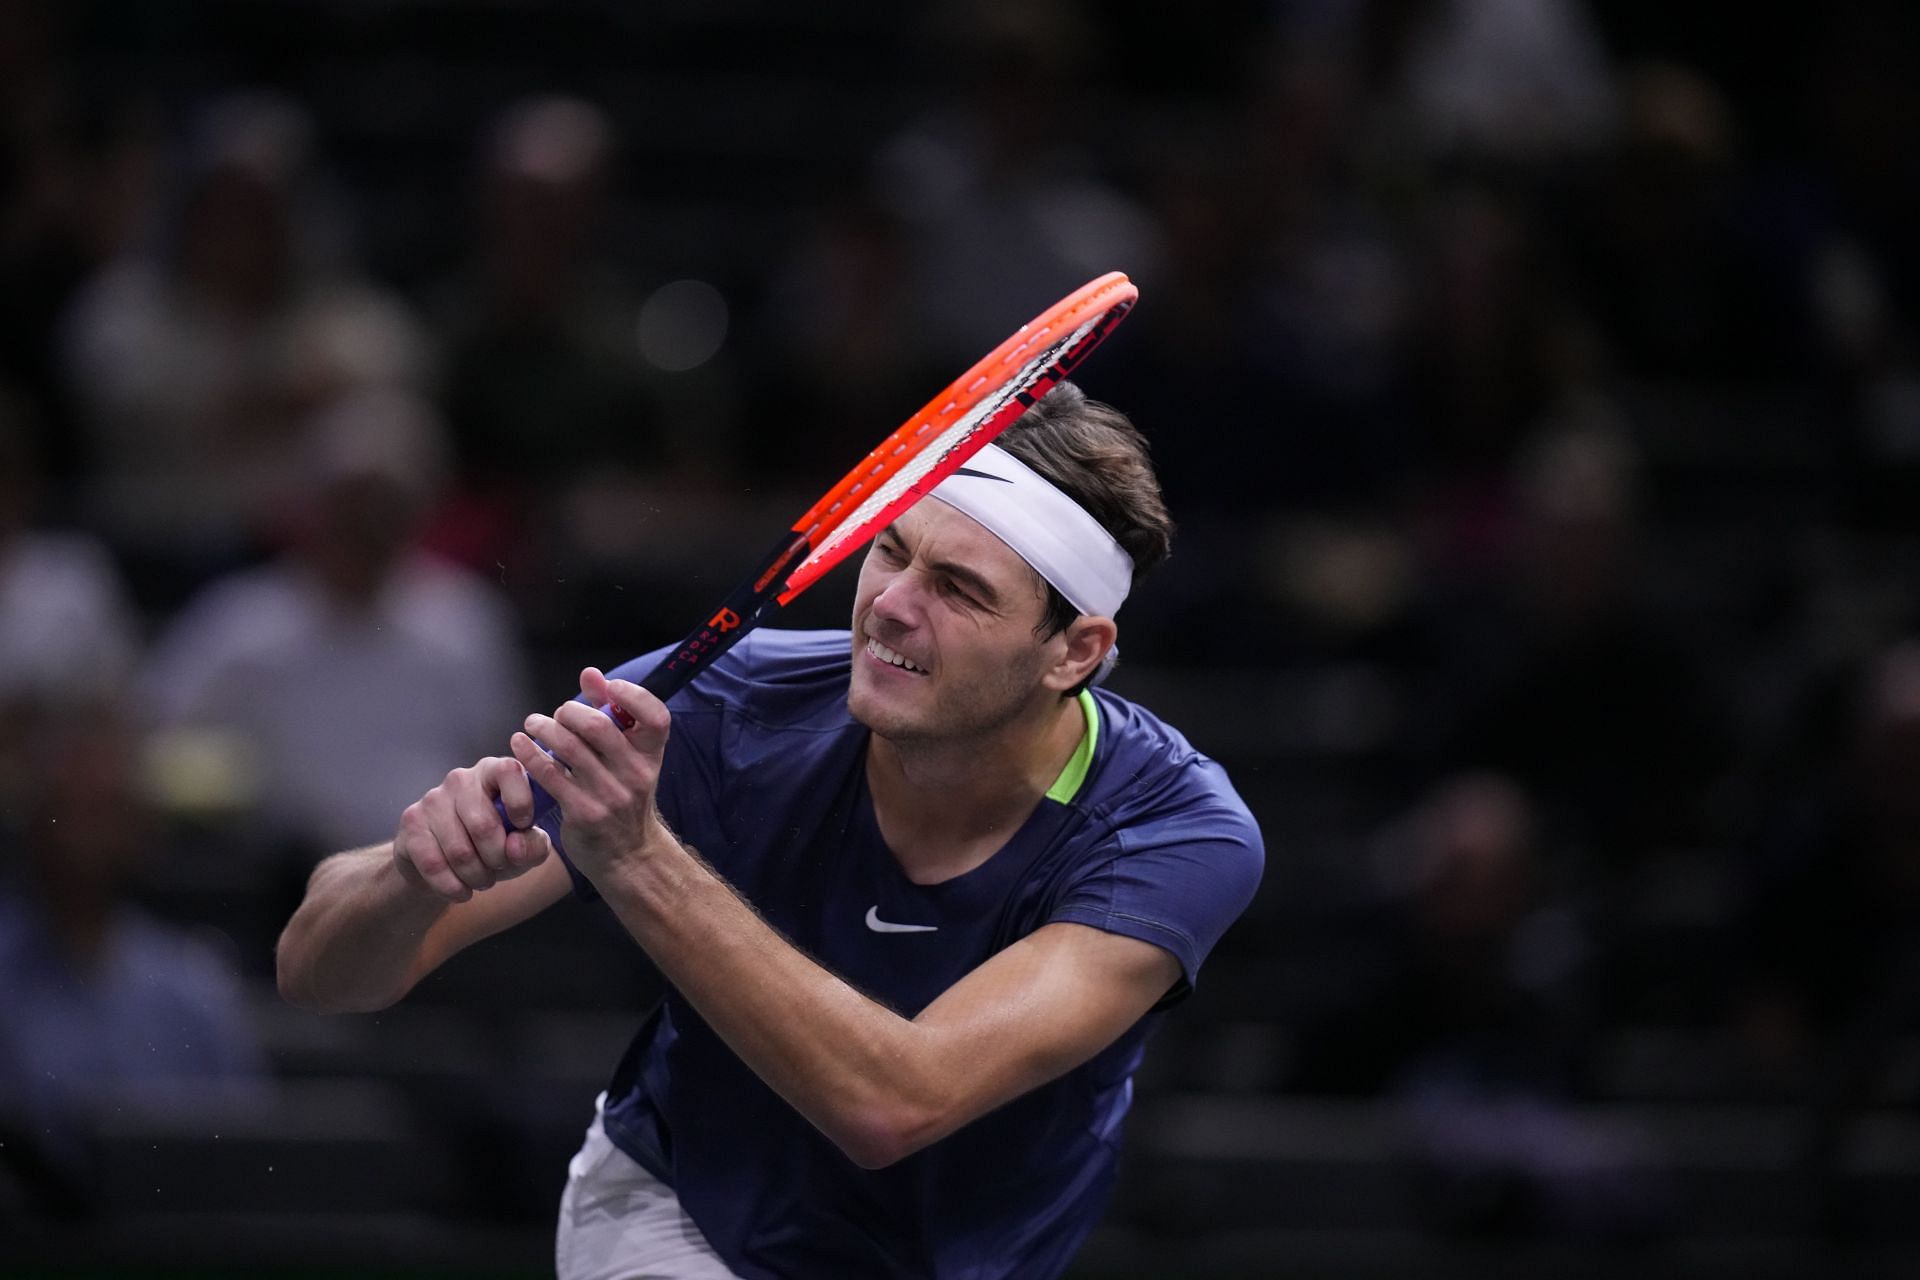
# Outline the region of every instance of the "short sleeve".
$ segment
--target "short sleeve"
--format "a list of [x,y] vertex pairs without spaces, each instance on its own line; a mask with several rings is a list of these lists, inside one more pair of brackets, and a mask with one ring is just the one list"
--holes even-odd
[[1246,809],[1230,793],[1207,797],[1183,809],[1120,828],[1097,856],[1065,887],[1048,917],[1049,921],[1078,923],[1153,943],[1172,953],[1180,963],[1184,981],[1175,999],[1193,988],[1199,968],[1216,943],[1251,902],[1264,868],[1264,846],[1258,827]]

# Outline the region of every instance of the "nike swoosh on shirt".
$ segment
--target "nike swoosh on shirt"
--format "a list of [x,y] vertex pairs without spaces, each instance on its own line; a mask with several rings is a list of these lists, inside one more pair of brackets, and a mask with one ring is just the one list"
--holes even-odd
[[870,930],[880,933],[913,933],[937,931],[937,926],[895,923],[882,920],[878,915],[878,909],[876,904],[866,913],[865,924]]

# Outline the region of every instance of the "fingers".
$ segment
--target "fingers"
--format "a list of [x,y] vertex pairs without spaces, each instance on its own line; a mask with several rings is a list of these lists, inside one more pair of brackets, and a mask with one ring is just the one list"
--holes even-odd
[[465,837],[486,874],[483,883],[473,885],[475,889],[486,887],[508,869],[505,844],[506,830],[493,803],[493,792],[483,787],[476,778],[473,783],[447,793],[458,828],[457,835]]
[[[565,815],[570,850],[581,823],[598,824],[631,800],[631,790],[612,776],[603,762],[579,739],[550,717],[532,716],[527,723],[540,735],[537,741],[526,732],[516,733],[510,741],[514,755],[534,781],[548,790]],[[559,745],[549,754],[548,745],[557,741]]]
[[433,892],[458,903],[504,879],[513,878],[543,861],[552,848],[542,832],[536,840],[523,831],[509,834],[502,827],[493,801],[498,794],[514,818],[516,808],[529,824],[532,817],[531,789],[519,764],[503,758],[487,758],[471,768],[456,769],[404,813],[394,843],[394,856]]
[[[562,780],[578,783],[581,790],[605,794],[610,784],[619,788],[650,787],[654,768],[639,738],[630,739],[608,715],[581,701],[564,703],[551,715],[531,715],[524,721],[524,731],[538,750],[544,747]],[[515,755],[541,785],[550,787],[549,774],[515,744]],[[566,800],[560,791],[554,791],[556,799]]]
[[[578,796],[571,772],[526,732],[512,734],[510,748],[515,759],[525,771],[528,777],[541,786],[559,803],[563,810],[571,810]],[[551,733],[557,727],[543,717],[528,717],[528,726],[537,726],[543,721],[548,722],[546,732]]]
[[541,864],[554,851],[551,842],[545,830],[535,827],[508,833],[505,838],[506,853],[511,875],[521,874]]
[[395,860],[435,893],[454,902],[464,902],[472,896],[478,877],[462,876],[455,866],[478,864],[477,856],[464,838],[454,839],[447,829],[445,810],[436,788],[404,811],[393,845]]
[[[582,699],[565,703],[550,715],[529,716],[511,742],[513,754],[532,781],[549,791],[565,815],[567,851],[575,866],[588,869],[607,858],[618,858],[638,847],[650,821],[670,716],[657,698],[629,681],[608,681],[597,669],[589,668],[581,673]],[[623,707],[632,712],[633,728],[623,733],[612,712]]]
[[598,668],[588,667],[581,671],[580,685],[584,698],[593,705],[601,708],[642,751],[658,753],[666,741],[670,717],[664,704],[654,695],[636,683],[622,679],[608,679]]
[[488,766],[483,781],[488,790],[497,795],[509,821],[516,830],[523,831],[532,825],[535,809],[532,786],[525,769],[517,760],[505,757],[496,757],[482,763]]
[[659,752],[666,747],[666,738],[674,720],[666,708],[666,703],[642,689],[631,679],[615,679],[607,684],[607,695],[613,704],[625,712],[633,723],[625,733],[632,743],[646,752]]
[[634,718],[611,697],[609,680],[597,668],[589,667],[581,671],[580,682],[583,698],[588,704],[599,707],[623,732],[634,727]]

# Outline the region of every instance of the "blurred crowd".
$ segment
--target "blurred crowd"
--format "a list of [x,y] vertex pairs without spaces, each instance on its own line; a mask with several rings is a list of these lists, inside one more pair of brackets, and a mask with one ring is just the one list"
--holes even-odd
[[[125,75],[147,55],[120,6],[0,0],[0,974],[0,1214],[57,1190],[88,1110],[125,1091],[265,1086],[274,1066],[248,1011],[284,911],[320,855],[385,838],[408,801],[570,691],[573,671],[674,640],[815,489],[1028,314],[1101,270],[1128,270],[1143,302],[1082,378],[1147,431],[1180,532],[1171,564],[1129,607],[1119,689],[1151,702],[1235,772],[1274,851],[1268,884],[1189,1014],[1264,1027],[1259,1050],[1198,1085],[1381,1098],[1403,1108],[1446,1224],[1654,1231],[1669,1211],[1656,1185],[1621,1183],[1617,1140],[1583,1127],[1575,1103],[1634,1090],[1634,1051],[1691,1040],[1641,1070],[1700,1097],[1805,1103],[1809,1170],[1833,1165],[1854,1110],[1915,1101],[1908,1041],[1920,1028],[1920,261],[1910,229],[1920,209],[1920,29],[1905,6],[1843,0],[1791,18],[1740,14],[1740,41],[1714,52],[1715,12],[1573,0],[1322,0],[1167,7],[1023,0],[946,3],[880,40],[867,111],[829,113],[843,67],[819,71],[819,121],[746,120],[792,141],[799,180],[768,198],[722,153],[695,165],[660,139],[754,109],[749,68],[676,80],[679,119],[639,118],[635,100],[561,72],[434,111],[396,85],[391,109],[436,123],[384,132],[384,168],[356,130],[383,105],[325,94],[297,75],[186,74],[225,63],[172,33],[170,74]],[[168,884],[247,885],[250,920],[165,911]],[[662,205],[706,224],[698,248],[634,241]],[[829,584],[796,620],[835,626],[842,603]],[[808,165],[811,130],[833,127],[841,160]],[[372,225],[406,199],[429,216]]]

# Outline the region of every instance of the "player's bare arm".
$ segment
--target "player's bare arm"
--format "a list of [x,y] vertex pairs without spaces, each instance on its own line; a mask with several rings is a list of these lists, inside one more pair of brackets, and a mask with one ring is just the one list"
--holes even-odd
[[526,734],[515,735],[515,755],[566,809],[568,853],[666,975],[740,1058],[858,1163],[872,1168],[890,1164],[1092,1057],[1146,1013],[1180,978],[1176,959],[1151,944],[1078,925],[1049,925],[999,953],[910,1021],[864,995],[790,945],[665,828],[653,806],[653,790],[669,726],[665,707],[638,686],[587,671],[581,686],[590,701],[617,701],[636,722],[624,735],[608,717],[579,702],[528,720],[528,730],[554,752],[550,759]]
[[278,984],[285,999],[324,1012],[370,1011],[393,1004],[449,957],[474,942],[524,920],[564,896],[570,881],[539,829],[503,831],[492,802],[496,796],[519,823],[531,823],[532,797],[523,769],[513,760],[498,756],[455,771],[404,812],[393,842],[332,856],[313,870],[304,900],[282,933],[277,950]]

